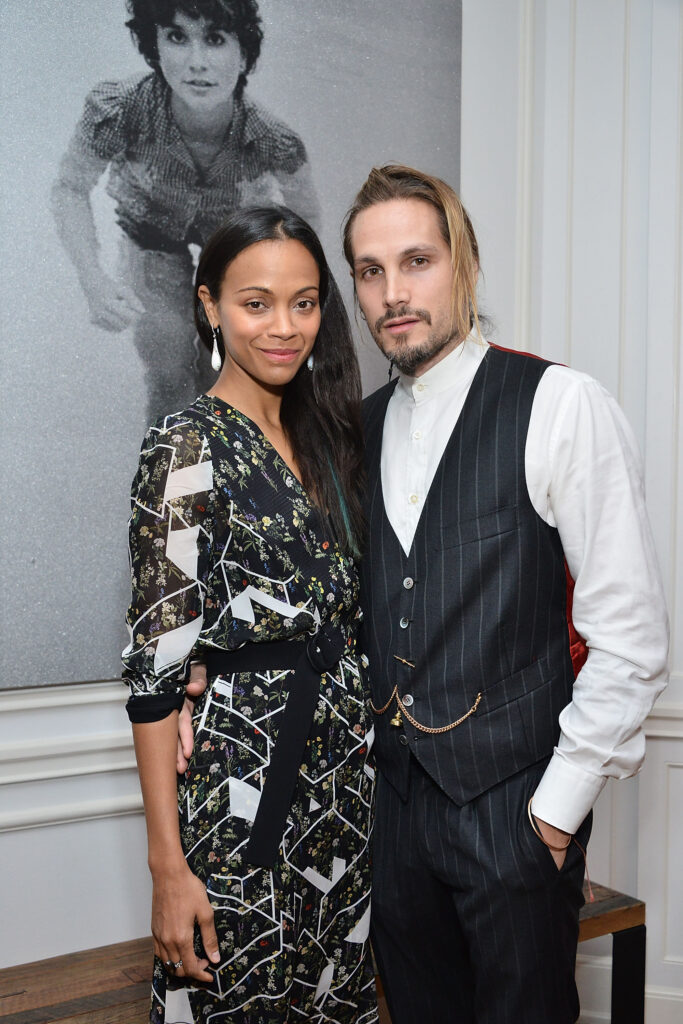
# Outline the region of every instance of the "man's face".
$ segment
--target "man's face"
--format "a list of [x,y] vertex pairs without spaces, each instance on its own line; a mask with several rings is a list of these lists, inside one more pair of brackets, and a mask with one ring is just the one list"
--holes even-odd
[[404,373],[418,377],[458,345],[458,338],[453,336],[451,305],[452,268],[450,250],[441,233],[437,211],[430,204],[418,199],[396,199],[376,204],[357,215],[351,230],[351,241],[354,263],[353,274],[357,297],[373,337],[384,354]]

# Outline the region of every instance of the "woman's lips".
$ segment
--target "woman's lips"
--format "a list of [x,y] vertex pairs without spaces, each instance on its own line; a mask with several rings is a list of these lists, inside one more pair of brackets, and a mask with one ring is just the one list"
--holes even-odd
[[277,363],[285,363],[293,360],[299,355],[298,350],[276,349],[271,350],[261,349],[260,351],[268,358]]

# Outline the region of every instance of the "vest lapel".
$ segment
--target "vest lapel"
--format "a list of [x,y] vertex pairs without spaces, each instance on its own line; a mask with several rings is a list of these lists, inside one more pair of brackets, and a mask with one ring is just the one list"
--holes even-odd
[[471,384],[462,409],[445,447],[428,491],[415,532],[411,549],[412,554],[416,541],[422,532],[431,528],[442,519],[443,510],[441,504],[444,489],[442,485],[444,476],[454,484],[450,489],[454,490],[457,477],[457,470],[453,463],[459,453],[462,443],[462,436],[467,427],[473,413],[477,415],[476,407],[481,401],[481,396],[485,383],[488,370],[490,349],[478,367]]

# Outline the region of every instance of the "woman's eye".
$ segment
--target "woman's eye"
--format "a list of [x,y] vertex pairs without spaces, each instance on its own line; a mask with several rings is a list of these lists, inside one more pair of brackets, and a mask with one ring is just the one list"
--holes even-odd
[[256,300],[251,300],[246,303],[247,309],[259,310],[265,308],[263,302],[255,299]]
[[316,305],[313,299],[302,299],[296,304],[296,308],[302,310],[306,310],[313,309]]
[[378,276],[381,272],[380,267],[367,267],[362,273],[361,277],[365,279],[374,277]]
[[226,35],[221,32],[211,32],[206,37],[206,44],[213,47],[223,46],[226,41]]
[[428,261],[426,257],[420,256],[413,259],[413,264],[417,266],[423,266],[427,265]]
[[185,34],[181,29],[173,28],[166,31],[165,37],[167,41],[176,44],[182,44],[186,38]]

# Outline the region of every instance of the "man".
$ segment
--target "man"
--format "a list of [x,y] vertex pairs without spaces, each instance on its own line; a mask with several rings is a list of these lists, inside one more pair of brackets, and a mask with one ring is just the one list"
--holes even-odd
[[[374,848],[373,943],[394,1024],[571,1024],[579,1016],[574,970],[585,851],[594,803],[608,776],[625,777],[637,771],[645,751],[641,725],[665,682],[667,622],[634,441],[618,406],[599,384],[582,373],[489,345],[481,338],[475,293],[479,259],[472,225],[457,196],[443,181],[409,168],[392,166],[372,170],[345,222],[344,245],[361,311],[376,342],[400,376],[365,401],[369,536],[364,563],[364,610],[379,773]],[[575,681],[570,652],[566,567],[574,583],[573,620],[589,654]]]

